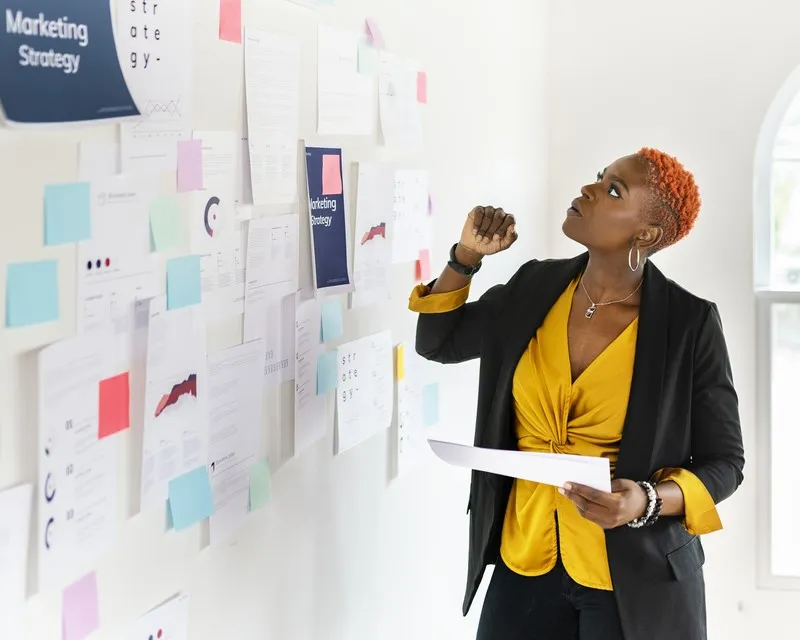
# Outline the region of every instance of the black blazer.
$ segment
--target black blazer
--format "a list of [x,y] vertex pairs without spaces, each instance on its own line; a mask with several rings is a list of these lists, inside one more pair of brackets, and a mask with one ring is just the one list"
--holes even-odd
[[[691,470],[704,484],[716,503],[730,496],[743,480],[744,456],[738,408],[723,331],[716,306],[683,290],[648,261],[645,266],[633,378],[615,476],[635,480],[645,480],[662,467],[679,467]],[[448,313],[419,315],[415,348],[422,357],[442,363],[455,363],[480,358],[475,446],[513,450],[518,448],[513,426],[512,378],[519,359],[555,301],[587,264],[588,253],[572,259],[532,261],[522,266],[507,284],[493,287],[478,300]],[[704,554],[699,538],[688,533],[678,518],[663,517],[652,528],[634,529],[625,526],[606,532],[607,551],[614,588],[626,640],[704,640],[707,634],[703,572]],[[473,470],[468,509],[470,513],[468,577],[463,612],[466,616],[487,565],[498,560],[502,526],[512,479]]]

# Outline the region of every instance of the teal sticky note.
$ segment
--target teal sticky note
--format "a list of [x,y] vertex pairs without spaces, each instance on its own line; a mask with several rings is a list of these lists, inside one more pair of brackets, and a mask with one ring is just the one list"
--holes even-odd
[[59,245],[91,239],[90,184],[86,182],[79,183],[47,185],[44,191],[44,245]]
[[167,260],[167,308],[170,310],[198,304],[201,302],[201,257],[197,255],[191,255]]
[[379,68],[379,51],[373,47],[369,42],[360,42],[358,46],[358,73],[368,75],[377,75]]
[[267,459],[263,459],[255,463],[250,470],[249,501],[249,510],[253,511],[261,508],[269,502],[271,495],[271,488],[270,471]]
[[56,260],[46,261],[8,264],[7,268],[6,283],[6,327],[20,327],[48,322],[57,321],[59,317],[58,266]]
[[165,196],[156,198],[149,203],[149,215],[151,239],[151,246],[154,251],[162,252],[171,250],[181,246],[184,241],[184,237],[177,200],[174,196]]
[[168,489],[168,506],[172,523],[176,531],[182,530],[211,516],[214,512],[213,494],[209,479],[208,472],[205,466],[201,466],[170,481]]
[[324,395],[335,389],[337,385],[338,373],[338,367],[337,350],[331,350],[319,355],[317,362],[317,395]]
[[333,298],[324,301],[321,308],[321,336],[322,342],[329,342],[338,339],[343,334],[343,322],[341,301],[337,298]]
[[435,426],[439,421],[439,387],[438,383],[424,385],[422,392],[423,416],[423,423],[425,427]]

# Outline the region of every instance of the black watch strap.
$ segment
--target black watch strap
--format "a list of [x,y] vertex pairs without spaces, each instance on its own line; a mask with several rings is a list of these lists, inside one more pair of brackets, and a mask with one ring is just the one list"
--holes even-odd
[[456,250],[458,242],[451,247],[450,254],[450,258],[447,265],[453,270],[462,275],[467,276],[472,276],[480,270],[482,263],[479,261],[477,265],[471,266],[464,265],[458,262],[456,256]]

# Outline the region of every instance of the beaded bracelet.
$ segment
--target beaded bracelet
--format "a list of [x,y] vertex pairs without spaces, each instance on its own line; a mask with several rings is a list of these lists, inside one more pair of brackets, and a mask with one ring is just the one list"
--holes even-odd
[[639,528],[651,526],[657,521],[660,515],[662,507],[662,500],[658,496],[655,487],[652,483],[644,481],[638,481],[637,484],[646,492],[648,500],[647,506],[644,514],[628,523],[628,526],[632,528]]

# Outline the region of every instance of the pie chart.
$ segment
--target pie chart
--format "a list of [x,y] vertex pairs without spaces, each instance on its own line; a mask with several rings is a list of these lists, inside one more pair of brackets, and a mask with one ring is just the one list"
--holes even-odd
[[220,203],[220,198],[213,196],[207,200],[204,213],[204,221],[205,229],[209,237],[213,237],[219,230],[220,221],[217,214],[217,208]]

